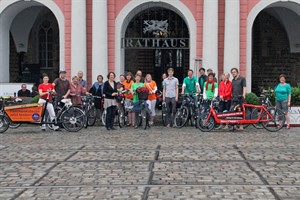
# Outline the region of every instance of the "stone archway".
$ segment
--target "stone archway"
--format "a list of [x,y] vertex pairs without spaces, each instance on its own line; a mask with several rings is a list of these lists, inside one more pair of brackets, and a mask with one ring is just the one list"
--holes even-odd
[[[0,7],[0,65],[3,66],[0,70],[0,82],[9,82],[14,80],[10,80],[10,44],[11,42],[10,37],[10,33],[19,31],[22,26],[13,26],[14,19],[16,21],[17,16],[21,14],[24,10],[32,8],[44,8],[49,9],[57,21],[59,30],[59,66],[64,66],[65,61],[64,50],[65,46],[64,41],[65,36],[64,35],[65,31],[64,28],[64,16],[60,8],[56,5],[54,1],[50,0],[40,0],[26,1],[13,0],[1,2]],[[39,9],[38,9],[28,17],[24,18],[24,25],[30,25],[28,26],[24,26],[23,29],[24,35],[29,35],[31,31],[31,27],[33,26],[35,21],[38,16]],[[28,47],[28,38],[26,42],[26,40],[19,35],[17,38],[15,35],[13,42],[15,42],[15,49],[19,52],[25,52]],[[19,42],[23,40],[25,42]],[[13,31],[10,29],[14,29]]]
[[150,7],[150,8],[143,10],[135,15],[126,28],[125,36],[122,39],[122,47],[125,52],[125,71],[129,71],[134,74],[138,69],[142,70],[143,74],[152,74],[152,78],[157,82],[161,82],[161,75],[167,72],[167,69],[171,67],[174,68],[174,76],[178,78],[181,83],[189,68],[189,32],[185,21],[175,12],[169,9],[161,7]]
[[197,28],[195,19],[193,15],[189,9],[179,0],[162,0],[158,2],[148,1],[150,2],[140,1],[130,1],[121,11],[118,15],[116,19],[115,28],[116,26],[115,33],[115,64],[118,68],[114,69],[117,76],[124,72],[125,54],[124,49],[121,48],[121,38],[124,38],[126,29],[128,25],[131,20],[136,14],[136,13],[151,7],[157,6],[169,9],[175,12],[183,18],[186,23],[189,30],[190,36],[190,51],[189,64],[190,68],[194,68],[195,64],[196,52],[196,30]]
[[[297,57],[300,50],[300,38],[296,36],[300,34],[300,5],[298,1],[292,0],[287,2],[283,2],[278,0],[270,0],[268,1],[260,1],[250,12],[247,19],[247,86],[255,90],[258,90],[259,84],[266,87],[276,84],[278,80],[277,79],[279,74],[290,70],[295,67],[289,64],[291,60],[289,56]],[[262,46],[261,57],[259,60],[266,60],[258,62],[257,59],[257,52],[254,52],[254,39],[253,35],[255,31],[255,27],[259,27],[259,21],[263,22],[267,18],[273,25],[274,30],[276,29],[281,31],[277,35],[281,35],[282,40],[285,40],[285,45],[277,43],[277,48],[275,41],[275,45],[272,49],[271,39],[272,41],[277,34],[271,34],[272,38],[267,36],[269,34],[263,34],[260,36],[265,38]],[[263,83],[252,84],[257,80],[253,80],[254,73],[252,68],[254,65],[254,70],[258,69],[261,70],[263,66],[267,65],[272,66],[267,70],[269,74],[267,78],[265,77],[259,77]],[[299,73],[297,72],[300,70],[288,73],[292,75]],[[269,56],[273,53],[273,59]],[[270,59],[265,59],[267,55]],[[261,75],[265,72],[261,71]]]

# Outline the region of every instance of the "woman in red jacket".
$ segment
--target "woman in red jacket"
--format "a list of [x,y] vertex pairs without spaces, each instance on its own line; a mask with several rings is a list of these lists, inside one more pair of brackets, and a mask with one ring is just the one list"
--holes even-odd
[[230,78],[230,74],[229,73],[225,73],[224,75],[224,79],[220,82],[219,89],[220,107],[220,112],[222,112],[226,110],[229,111],[231,105],[232,95],[232,82],[228,79]]
[[[228,73],[224,73],[224,77],[222,81],[220,82],[219,87],[219,91],[220,105],[219,110],[220,112],[229,111],[231,105],[232,95],[232,82],[228,79],[230,78],[230,74]],[[228,129],[228,126],[226,124],[223,128],[223,126],[218,126],[220,127],[216,129],[222,129],[220,128],[227,129]]]

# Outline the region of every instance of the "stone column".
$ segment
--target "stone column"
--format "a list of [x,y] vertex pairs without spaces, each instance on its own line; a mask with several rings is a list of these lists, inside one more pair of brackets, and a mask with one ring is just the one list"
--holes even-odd
[[207,69],[210,68],[216,73],[216,77],[218,77],[218,0],[204,0],[204,7],[203,28],[203,67]]
[[235,67],[239,69],[240,61],[240,4],[239,0],[226,0],[225,3],[225,24],[224,45],[224,72],[230,72],[231,68]]
[[105,78],[108,72],[108,39],[107,6],[107,0],[93,0],[93,9],[92,36],[93,45],[92,46],[92,80],[96,82],[97,75],[102,74]]
[[[77,73],[79,70],[83,71],[84,75],[84,79],[86,80],[87,72],[87,43],[86,22],[86,0],[73,0],[72,3],[72,12],[71,43],[71,76],[77,75]],[[59,66],[62,67],[66,67],[64,66]]]

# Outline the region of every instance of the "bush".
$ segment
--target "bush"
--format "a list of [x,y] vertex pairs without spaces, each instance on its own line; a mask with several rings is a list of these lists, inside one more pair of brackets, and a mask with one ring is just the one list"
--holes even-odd
[[255,93],[247,93],[246,96],[245,100],[247,104],[249,104],[258,105],[259,101],[259,99]]
[[295,106],[295,105],[299,106],[300,104],[300,88],[298,87],[292,87],[291,92],[291,105]]
[[39,99],[39,95],[35,95],[37,96],[33,97],[30,103],[38,103]]

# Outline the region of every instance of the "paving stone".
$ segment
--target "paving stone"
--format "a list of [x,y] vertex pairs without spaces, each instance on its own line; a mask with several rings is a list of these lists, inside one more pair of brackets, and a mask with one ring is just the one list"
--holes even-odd
[[31,185],[37,180],[44,175],[51,166],[53,166],[53,163],[20,163],[22,164],[16,163],[0,163],[0,187],[15,186],[29,186]]
[[[18,199],[141,199],[146,190],[146,186],[150,188],[148,199],[220,199],[224,200],[249,199],[275,199],[258,176],[256,171],[271,184],[275,192],[283,199],[299,200],[300,182],[300,154],[298,150],[300,146],[300,128],[293,128],[287,133],[284,129],[276,134],[250,127],[241,132],[213,131],[209,133],[203,133],[196,129],[188,126],[181,129],[156,126],[146,130],[126,128],[108,132],[104,127],[89,127],[77,133],[70,133],[63,130],[59,132],[47,131],[43,134],[37,126],[23,126],[17,130],[10,129],[5,133],[0,135],[0,199],[11,199],[20,192],[25,190]],[[239,151],[243,153],[247,159],[251,159],[250,164],[255,171],[249,168]],[[158,149],[158,160],[153,162],[155,154]],[[32,188],[24,188],[36,183]],[[15,185],[16,189],[8,188]],[[67,162],[63,161],[70,156]],[[148,185],[148,180],[153,185]]]

